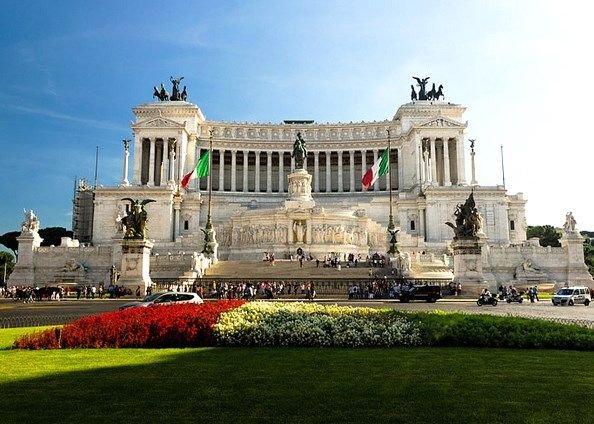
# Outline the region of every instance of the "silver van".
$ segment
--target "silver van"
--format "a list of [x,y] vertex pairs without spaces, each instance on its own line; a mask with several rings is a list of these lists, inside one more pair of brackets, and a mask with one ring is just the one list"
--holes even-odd
[[552,301],[553,305],[566,305],[571,306],[575,304],[583,304],[587,307],[591,301],[590,289],[587,287],[564,287],[559,290],[556,295],[553,296]]

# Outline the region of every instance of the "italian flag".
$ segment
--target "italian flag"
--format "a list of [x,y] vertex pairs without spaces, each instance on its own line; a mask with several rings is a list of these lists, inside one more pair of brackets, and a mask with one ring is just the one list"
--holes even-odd
[[207,150],[199,159],[196,165],[192,171],[187,174],[182,178],[181,183],[182,188],[186,189],[190,181],[200,177],[204,177],[209,175],[209,153]]
[[363,176],[361,182],[364,189],[367,190],[374,184],[379,177],[388,174],[388,164],[389,160],[388,153],[388,149],[386,149],[372,167],[367,170]]

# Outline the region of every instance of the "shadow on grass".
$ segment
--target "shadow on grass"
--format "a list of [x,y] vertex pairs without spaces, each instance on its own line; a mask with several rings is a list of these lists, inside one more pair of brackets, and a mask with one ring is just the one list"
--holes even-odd
[[411,422],[473,423],[554,422],[559,423],[594,422],[594,413],[588,408],[574,409],[580,399],[592,398],[594,388],[594,372],[587,370],[594,359],[592,352],[435,348],[386,349],[206,348],[202,349],[124,350],[6,351],[0,353],[0,405],[3,423],[137,422],[322,423]]

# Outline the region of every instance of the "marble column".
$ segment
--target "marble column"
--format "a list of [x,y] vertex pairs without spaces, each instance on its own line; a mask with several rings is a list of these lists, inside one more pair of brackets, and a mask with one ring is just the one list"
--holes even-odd
[[255,154],[255,183],[254,181],[255,186],[254,188],[255,192],[260,192],[260,151],[256,151]]
[[342,151],[338,151],[338,190],[339,192],[343,192],[343,173],[342,156],[343,152]]
[[218,191],[223,192],[224,190],[224,166],[225,154],[225,150],[219,150],[219,186]]
[[150,186],[154,186],[155,170],[155,145],[156,141],[154,137],[150,139],[149,162],[149,175],[147,185]]
[[332,191],[331,182],[331,154],[330,150],[325,152],[326,162],[326,192],[330,192]]
[[134,156],[133,179],[133,185],[140,185],[141,181],[142,169],[145,165],[143,162],[143,139],[134,134]]
[[284,192],[284,156],[285,152],[279,152],[279,162],[278,167],[279,177],[278,192],[280,193]]
[[444,162],[443,166],[444,172],[444,186],[451,186],[450,168],[449,145],[449,140],[445,139],[444,138],[443,145],[443,150],[444,154],[443,157]]
[[236,157],[237,151],[233,150],[231,152],[232,155],[231,160],[232,158],[231,165],[231,191],[234,192],[236,191],[236,173],[237,169],[236,162]]
[[[374,149],[373,152],[373,161],[374,165],[377,161],[378,159],[378,149]],[[379,177],[374,184],[374,191],[379,191]]]
[[314,192],[319,192],[319,152],[315,151],[317,152],[314,152]]
[[267,154],[267,179],[266,192],[271,194],[272,190],[272,152],[268,151]]
[[397,166],[398,178],[398,188],[399,192],[402,188],[401,185],[403,184],[404,178],[403,174],[404,172],[403,165],[403,161],[402,148],[398,148],[397,151],[398,162]]
[[243,151],[243,186],[242,190],[245,194],[249,191],[248,188],[248,167],[249,151]]
[[[361,153],[362,162],[361,163],[361,180],[366,171],[367,171],[366,156],[367,152],[366,150],[362,150]],[[362,184],[360,180],[359,183],[360,184],[362,189]]]
[[354,193],[355,189],[355,171],[354,156],[355,152],[353,151],[349,151],[349,170],[350,176],[349,191]]
[[173,187],[175,183],[175,148],[176,144],[175,141],[171,141],[168,143],[169,161],[169,177],[168,186]]
[[467,185],[465,173],[464,149],[463,139],[456,139],[457,161],[457,181],[458,185]]
[[128,176],[129,158],[129,145],[130,141],[129,139],[125,139],[123,140],[124,152],[124,157],[123,176],[121,184],[123,186],[129,186]]
[[430,180],[433,185],[437,185],[438,181],[437,176],[437,170],[436,163],[437,165],[436,156],[436,147],[435,142],[436,142],[435,138],[431,138],[430,141],[430,157],[431,171]]

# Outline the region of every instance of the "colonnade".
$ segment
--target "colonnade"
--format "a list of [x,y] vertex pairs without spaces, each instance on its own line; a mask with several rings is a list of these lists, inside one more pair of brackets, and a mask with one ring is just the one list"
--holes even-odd
[[[290,152],[286,151],[267,151],[231,150],[215,149],[213,153],[212,162],[212,191],[249,192],[261,192],[265,193],[286,192],[288,188],[286,183],[288,175],[296,167]],[[312,191],[317,193],[330,192],[353,192],[362,191],[361,178],[364,173],[378,158],[378,149],[370,150],[322,151],[309,152],[304,164],[306,168],[313,176]],[[399,154],[397,149],[392,149],[391,155],[392,181],[393,189],[397,189],[399,180],[398,173]],[[374,184],[373,191],[387,190],[387,176],[383,176]],[[200,189],[208,189],[206,178],[200,182]],[[200,154],[204,153],[203,149]]]
[[432,138],[426,137],[419,140],[418,147],[418,154],[420,158],[419,165],[419,178],[421,183],[440,186],[465,185],[466,183],[464,161],[464,149],[462,143],[462,139],[452,138]]
[[[135,166],[134,171],[134,182],[141,185],[158,186],[172,185],[181,179],[181,174],[176,164],[176,160],[180,155],[180,148],[179,144],[175,138],[170,137],[166,139],[162,138],[145,138],[136,141],[134,148],[135,158],[135,162],[140,159],[140,166]],[[125,169],[123,174],[128,175]]]

